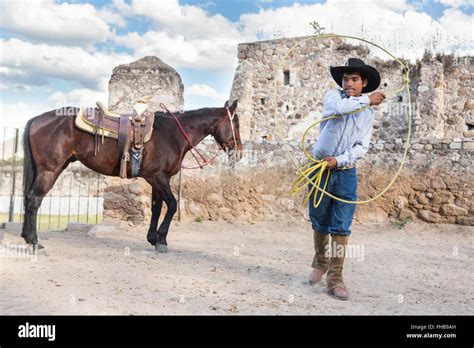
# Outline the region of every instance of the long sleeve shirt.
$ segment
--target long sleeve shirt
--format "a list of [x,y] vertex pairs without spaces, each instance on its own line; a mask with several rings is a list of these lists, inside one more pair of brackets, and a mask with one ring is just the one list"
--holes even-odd
[[[337,167],[342,167],[354,164],[358,160],[364,157],[368,150],[371,136],[375,113],[370,107],[362,111],[337,118],[324,121],[320,123],[320,134],[314,147],[313,154],[315,159],[322,159],[326,157],[335,157],[337,161]],[[331,89],[324,95],[322,116],[323,118],[333,115],[339,115],[357,110],[370,104],[369,97],[365,95],[358,97],[347,97],[343,90]]]

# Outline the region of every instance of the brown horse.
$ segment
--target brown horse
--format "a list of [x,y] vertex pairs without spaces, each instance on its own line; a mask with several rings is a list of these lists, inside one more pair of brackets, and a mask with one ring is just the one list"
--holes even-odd
[[[78,160],[93,171],[110,176],[119,176],[120,158],[116,139],[105,138],[98,154],[94,155],[94,136],[75,127],[75,118],[80,109],[68,107],[66,113],[62,110],[53,110],[39,115],[28,121],[23,137],[24,155],[24,204],[25,212],[22,236],[28,244],[32,244],[35,250],[39,246],[36,228],[37,213],[43,198],[50,190],[61,173],[70,163]],[[143,160],[139,173],[152,187],[152,215],[147,239],[159,252],[166,252],[168,246],[166,239],[170,223],[177,209],[177,203],[170,187],[170,178],[180,171],[182,162],[187,152],[192,148],[179,128],[175,119],[168,114],[156,112],[151,139],[144,145]],[[194,146],[211,134],[222,149],[227,151],[231,158],[238,161],[242,155],[242,146],[240,138],[238,117],[235,113],[237,100],[229,107],[227,101],[223,108],[205,108],[186,112],[177,115],[180,124]],[[163,201],[167,204],[167,211],[161,225],[157,229]],[[127,171],[129,177],[131,170],[129,161]]]

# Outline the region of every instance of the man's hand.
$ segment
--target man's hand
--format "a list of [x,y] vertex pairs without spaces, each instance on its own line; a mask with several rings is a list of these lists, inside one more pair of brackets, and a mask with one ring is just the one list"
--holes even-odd
[[337,162],[336,158],[332,157],[327,157],[322,160],[327,161],[328,165],[327,166],[328,169],[332,169],[336,167],[337,163]]
[[369,95],[370,106],[371,105],[378,105],[382,103],[385,99],[385,94],[381,92],[375,92]]

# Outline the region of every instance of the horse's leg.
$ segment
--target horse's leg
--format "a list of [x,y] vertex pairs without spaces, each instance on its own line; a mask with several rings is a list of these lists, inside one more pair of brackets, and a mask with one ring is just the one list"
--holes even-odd
[[163,220],[157,232],[157,242],[155,245],[156,250],[160,252],[167,252],[167,243],[166,238],[168,233],[169,227],[173,217],[177,210],[177,202],[172,192],[169,182],[170,179],[164,175],[157,175],[147,180],[152,185],[153,191],[159,192],[158,193],[167,206],[167,211]]
[[163,200],[159,194],[156,190],[153,190],[152,199],[152,205],[151,209],[152,213],[149,230],[148,229],[147,239],[152,245],[156,245],[157,241],[157,229],[159,217],[160,217],[163,203]]
[[50,191],[62,170],[58,171],[38,171],[33,184],[25,198],[25,210],[23,227],[22,232],[22,236],[28,244],[32,244],[35,249],[37,247],[38,241],[36,228],[37,212],[45,195]]

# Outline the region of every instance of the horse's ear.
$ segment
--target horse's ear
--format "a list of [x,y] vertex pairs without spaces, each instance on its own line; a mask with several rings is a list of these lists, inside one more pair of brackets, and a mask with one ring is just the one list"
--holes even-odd
[[238,100],[237,99],[235,100],[234,101],[230,107],[230,109],[234,110],[236,109],[238,104]]
[[227,100],[224,105],[224,108],[227,108],[229,104],[229,100]]

